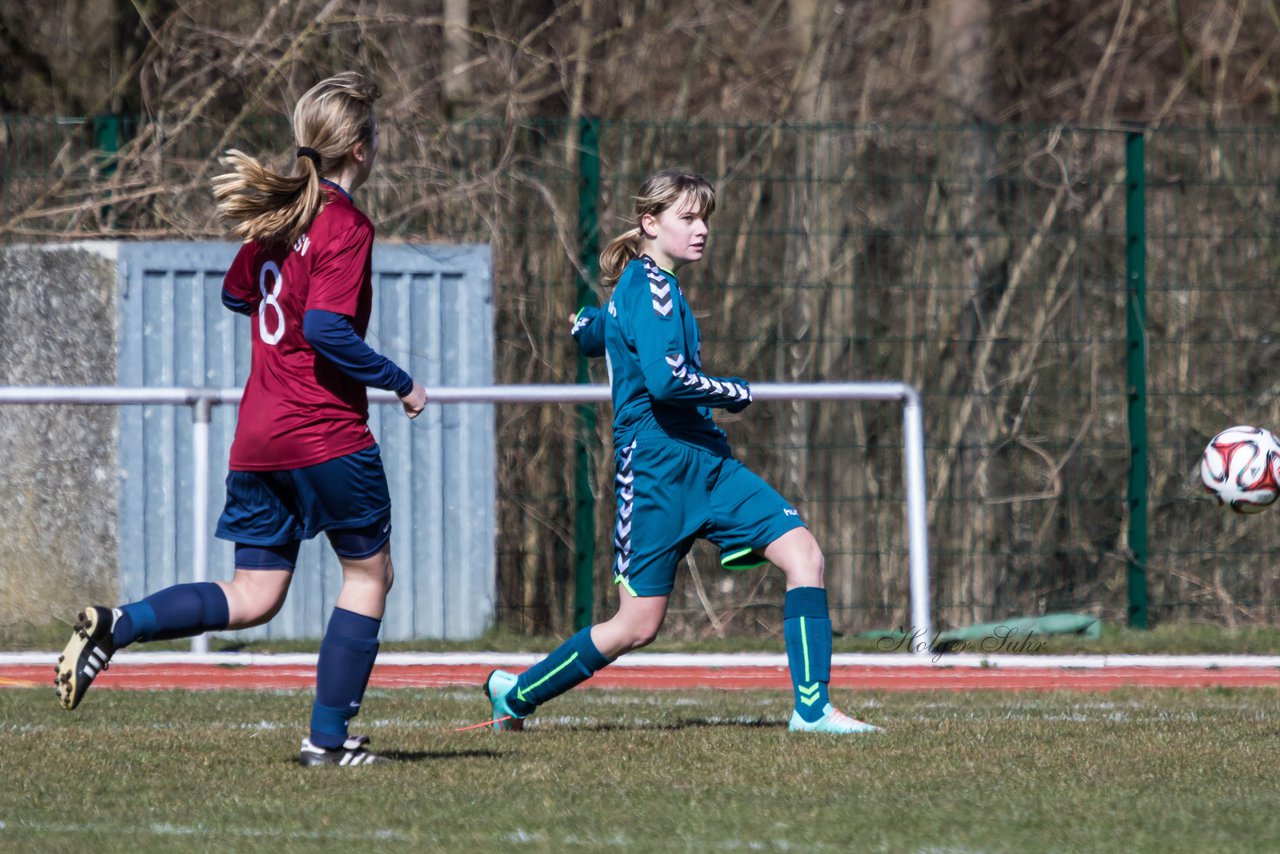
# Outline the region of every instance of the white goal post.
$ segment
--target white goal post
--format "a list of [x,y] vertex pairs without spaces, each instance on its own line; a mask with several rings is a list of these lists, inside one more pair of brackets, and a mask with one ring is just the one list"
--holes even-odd
[[[817,383],[753,383],[752,394],[756,401],[797,400],[828,401],[899,401],[903,406],[904,472],[909,558],[909,575],[911,624],[907,639],[922,638],[923,642],[909,644],[913,653],[928,656],[932,634],[923,419],[919,392],[911,385],[900,382],[825,382]],[[212,406],[239,403],[242,392],[239,388],[154,387],[130,388],[111,386],[0,386],[0,404],[138,405],[143,404],[190,406],[193,414],[193,580],[206,581],[208,574],[208,537],[209,426]],[[531,384],[472,387],[435,387],[427,389],[429,404],[477,403],[535,404],[546,403],[599,403],[610,401],[609,386],[577,384]],[[392,392],[369,391],[370,403],[399,403]],[[206,636],[193,638],[193,652],[208,652]]]

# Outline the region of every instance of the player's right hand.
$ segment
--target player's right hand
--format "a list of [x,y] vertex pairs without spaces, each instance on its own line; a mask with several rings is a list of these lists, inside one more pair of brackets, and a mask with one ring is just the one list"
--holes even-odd
[[427,395],[424,387],[416,381],[414,381],[412,390],[406,395],[400,398],[401,403],[408,418],[412,419],[417,417],[424,409],[427,402]]
[[574,323],[571,334],[583,355],[589,357],[599,357],[605,355],[605,345],[603,315],[600,308],[592,306],[584,306],[574,317]]

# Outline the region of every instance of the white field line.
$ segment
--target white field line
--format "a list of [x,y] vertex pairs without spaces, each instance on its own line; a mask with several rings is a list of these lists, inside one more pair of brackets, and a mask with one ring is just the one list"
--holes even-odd
[[[141,825],[117,826],[94,822],[74,823],[59,823],[0,819],[0,840],[8,831],[57,835],[115,834],[150,835],[163,838],[220,835],[244,838],[289,841],[379,843],[410,843],[434,848],[435,839],[388,829],[374,829],[367,832],[331,830],[319,831],[284,831],[273,828],[240,827],[198,824],[190,825],[156,822]],[[497,834],[498,841],[510,847],[536,846],[542,848],[549,843],[557,847],[584,847],[594,850],[610,848],[630,849],[636,844],[624,831],[579,834],[574,832],[551,834],[540,831],[517,828]],[[770,850],[792,850],[793,844],[775,837],[766,841],[747,839],[728,839],[707,843],[711,850],[745,851]],[[813,850],[839,850],[827,845],[822,845]]]
[[51,823],[18,819],[14,820],[0,820],[0,831],[19,831],[55,834],[81,835],[91,833],[134,834],[150,834],[163,837],[189,837],[213,835],[225,835],[252,838],[319,841],[381,842],[414,841],[414,837],[405,833],[388,829],[372,829],[367,832],[332,830],[310,832],[306,831],[284,831],[279,829],[212,825],[182,825],[159,822],[124,827],[97,823]]
[[[938,669],[969,668],[1101,669],[1124,667],[1198,669],[1247,668],[1267,669],[1280,668],[1280,655],[1148,655],[1126,654],[1096,655],[986,655],[975,653],[921,656],[908,653],[836,653],[832,659],[832,665],[879,668],[930,667]],[[124,652],[113,657],[112,666],[155,665],[292,666],[315,667],[317,654],[302,654],[154,652]],[[617,660],[611,667],[702,668],[755,667],[764,668],[786,668],[787,660],[784,652],[770,653],[631,653]],[[381,653],[376,660],[379,666],[462,666],[527,667],[542,659],[543,653],[476,652],[425,653],[399,652]],[[57,659],[57,652],[0,652],[0,666],[53,664]]]

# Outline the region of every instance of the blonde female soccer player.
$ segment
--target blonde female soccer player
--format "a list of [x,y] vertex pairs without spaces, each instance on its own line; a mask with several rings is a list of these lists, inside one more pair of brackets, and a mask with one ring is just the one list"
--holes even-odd
[[582,682],[622,654],[651,643],[663,623],[678,564],[696,539],[705,537],[720,548],[724,567],[743,570],[771,562],[785,573],[784,636],[796,702],[789,726],[792,731],[854,734],[878,729],[837,711],[828,699],[831,641],[822,552],[796,510],[770,486],[733,457],[725,434],[713,423],[711,407],[740,412],[753,399],[745,379],[712,377],[702,370],[698,324],[680,289],[676,271],[703,258],[715,200],[713,187],[702,176],[666,169],[644,181],[635,203],[636,226],[610,242],[600,258],[604,282],[616,284],[604,310],[584,309],[577,316],[572,333],[586,355],[606,357],[611,381],[617,513],[613,575],[620,592],[619,610],[611,619],[578,632],[543,660],[519,675],[496,669],[483,686],[492,707],[495,729],[517,730],[536,708]]
[[272,619],[286,599],[301,541],[325,532],[342,565],[343,583],[321,645],[309,735],[302,740],[301,765],[362,765],[386,760],[369,751],[366,737],[348,735],[348,721],[358,712],[379,645],[378,634],[394,571],[390,552],[391,504],[378,446],[368,427],[367,386],[395,391],[410,419],[422,412],[427,398],[422,385],[363,341],[371,313],[373,225],[351,196],[368,179],[378,153],[377,86],[358,73],[343,73],[320,82],[302,96],[292,114],[297,161],[291,175],[276,174],[245,153],[230,151],[225,161],[233,171],[213,179],[220,214],[244,242],[223,282],[222,300],[227,309],[248,315],[253,328],[251,364],[230,455],[225,504],[216,536],[235,542],[235,577],[229,582],[178,584],[114,609],[94,605],[83,610],[59,663],[55,682],[62,706],[73,710],[116,651],[134,642],[185,637],[211,631],[252,627]]

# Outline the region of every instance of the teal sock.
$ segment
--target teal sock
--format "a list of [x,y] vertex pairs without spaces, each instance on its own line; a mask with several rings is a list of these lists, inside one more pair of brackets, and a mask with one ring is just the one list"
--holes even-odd
[[789,590],[785,593],[783,631],[795,700],[795,709],[804,720],[812,722],[822,717],[829,702],[828,688],[832,650],[832,638],[826,591],[822,588],[802,587]]
[[532,713],[536,707],[582,683],[611,662],[597,648],[591,639],[589,627],[578,631],[545,658],[518,676],[516,685],[508,696],[508,706],[518,715],[525,716]]

